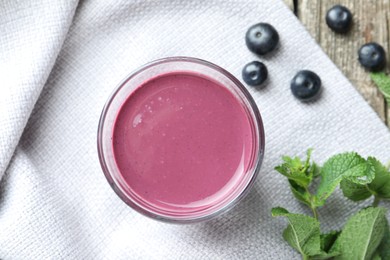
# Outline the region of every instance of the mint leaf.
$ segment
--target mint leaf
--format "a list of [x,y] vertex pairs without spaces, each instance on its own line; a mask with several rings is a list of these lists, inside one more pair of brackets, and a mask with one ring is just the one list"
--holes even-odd
[[321,245],[321,249],[326,252],[329,252],[332,247],[337,239],[341,232],[339,231],[332,231],[326,234],[322,234],[320,235]]
[[321,260],[330,259],[334,259],[335,256],[339,256],[341,254],[338,252],[326,253],[325,252],[321,253],[321,254],[310,257],[311,260]]
[[382,72],[377,72],[379,73],[371,73],[371,78],[375,83],[384,96],[388,104],[390,105],[390,79],[386,74]]
[[357,201],[366,199],[373,195],[379,198],[383,198],[387,199],[390,198],[390,173],[385,166],[382,165],[378,160],[373,157],[369,157],[367,160],[371,171],[373,171],[375,176],[371,183],[364,185],[354,183],[348,180],[343,180],[340,185],[344,195],[345,196],[354,201]]
[[327,160],[321,170],[321,175],[322,179],[317,191],[316,197],[317,199],[317,206],[321,206],[325,203],[326,199],[330,196],[339,184],[343,179],[347,179],[355,183],[362,184],[366,184],[371,182],[374,177],[374,172],[370,168],[365,159],[361,157],[361,156],[354,152],[344,153],[336,155]]
[[372,193],[368,190],[366,185],[357,184],[352,182],[348,180],[342,180],[340,184],[340,187],[345,197],[346,197],[353,201],[359,201],[364,200],[370,197],[371,197]]
[[304,188],[307,188],[311,182],[313,178],[314,172],[318,171],[315,166],[311,168],[310,160],[312,149],[307,150],[307,158],[305,162],[301,161],[299,157],[292,158],[287,156],[282,157],[284,163],[280,165],[275,167],[277,171],[288,178],[288,179],[294,181],[298,185]]
[[304,259],[305,259],[309,256],[317,255],[322,253],[320,246],[320,226],[318,221],[314,218],[299,214],[294,214],[290,213],[284,208],[279,207],[272,209],[272,216],[275,217],[282,216],[287,217],[289,223],[288,227],[284,230],[283,235],[284,239],[295,249],[300,252]]
[[338,250],[332,250],[336,241],[338,237],[341,232],[337,231],[332,231],[332,232],[325,234],[321,234],[320,237],[320,241],[322,253],[314,256],[309,259],[316,260],[330,259],[341,254]]
[[387,221],[385,215],[387,209],[376,207],[370,207],[360,211],[348,220],[338,239],[341,255],[335,258],[340,260],[361,259],[371,259],[375,253],[384,236]]
[[317,177],[321,175],[320,174],[321,168],[314,162],[313,161],[310,169],[312,171],[313,177]]
[[310,160],[313,149],[311,148],[309,148],[306,153],[307,157],[305,163],[305,167],[308,168],[310,167]]
[[386,225],[384,233],[384,236],[378,248],[377,253],[380,255],[381,259],[390,259],[390,231],[389,226],[387,221],[386,220]]
[[322,252],[323,253],[310,257],[311,260],[321,260],[330,259],[334,259],[335,256],[339,256],[341,254],[338,252],[332,252],[328,253]]
[[369,189],[374,192],[374,195],[380,198],[384,198],[386,199],[390,198],[390,173],[385,166],[380,163],[377,159],[373,157],[369,157],[368,162],[374,167],[375,171],[375,177],[373,181],[369,184],[368,185]]
[[382,260],[381,255],[380,257],[379,253],[375,253],[375,254],[372,258],[371,260]]
[[308,191],[297,184],[297,183],[292,180],[289,180],[290,187],[293,194],[296,199],[305,204],[311,207],[311,194],[307,192]]
[[330,254],[337,252],[338,254],[339,255],[340,255],[341,249],[340,241],[339,237],[341,233],[341,231],[338,237],[334,243],[333,244],[330,250],[329,251]]

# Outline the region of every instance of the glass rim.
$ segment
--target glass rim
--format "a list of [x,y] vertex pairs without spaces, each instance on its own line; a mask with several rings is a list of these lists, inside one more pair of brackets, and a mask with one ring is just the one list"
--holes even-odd
[[[202,59],[183,56],[174,56],[159,59],[149,62],[128,74],[114,89],[111,93],[103,108],[99,121],[97,136],[97,143],[98,155],[102,170],[108,182],[117,195],[130,207],[140,213],[151,218],[165,222],[182,224],[199,222],[204,220],[208,220],[229,210],[246,196],[252,187],[258,175],[264,156],[265,142],[264,125],[258,108],[253,98],[249,92],[239,80],[229,72],[223,68],[215,64]],[[251,171],[247,170],[246,173],[249,173],[248,182],[239,190],[238,194],[225,203],[225,204],[208,214],[197,216],[182,217],[162,215],[143,207],[136,202],[129,196],[122,189],[113,176],[107,165],[105,153],[103,146],[103,134],[106,120],[110,107],[116,96],[127,83],[143,72],[155,66],[173,62],[182,62],[195,63],[213,70],[225,76],[240,93],[244,96],[245,100],[240,100],[249,102],[249,107],[244,101],[242,105],[251,110],[250,120],[255,126],[257,130],[254,134],[258,147],[258,151],[250,156],[254,163]],[[240,95],[239,99],[244,99]],[[228,89],[230,93],[233,90]],[[136,90],[133,90],[129,95]]]

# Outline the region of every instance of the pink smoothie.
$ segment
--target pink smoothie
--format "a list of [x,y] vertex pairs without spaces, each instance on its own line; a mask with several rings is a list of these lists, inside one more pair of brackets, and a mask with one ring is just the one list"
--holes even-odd
[[123,181],[131,191],[132,195],[146,207],[151,207],[176,212],[196,210],[211,207],[225,200],[233,192],[245,175],[250,163],[253,150],[253,132],[250,119],[244,107],[240,102],[229,90],[212,80],[202,76],[185,72],[177,72],[159,76],[144,83],[133,92],[123,104],[118,114],[114,125],[113,138],[114,157]]

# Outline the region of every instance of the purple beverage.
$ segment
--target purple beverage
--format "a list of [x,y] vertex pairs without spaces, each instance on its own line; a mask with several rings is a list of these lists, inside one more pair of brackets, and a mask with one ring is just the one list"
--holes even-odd
[[[262,139],[263,131],[258,111],[246,103],[247,93],[234,92],[227,85],[235,85],[199,71],[190,71],[183,69],[161,71],[137,82],[127,94],[117,105],[110,123],[110,148],[110,164],[111,170],[107,170],[107,158],[101,158],[103,168],[108,179],[123,200],[141,212],[159,219],[183,222],[189,222],[202,219],[226,208],[246,191],[256,176],[261,158],[264,143]],[[123,84],[129,84],[130,79]]]

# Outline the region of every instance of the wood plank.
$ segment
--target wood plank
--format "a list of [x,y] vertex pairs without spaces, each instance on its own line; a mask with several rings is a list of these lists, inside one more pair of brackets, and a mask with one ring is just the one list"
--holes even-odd
[[[357,60],[357,52],[361,45],[370,41],[375,41],[381,44],[389,54],[390,45],[390,23],[389,19],[390,7],[390,0],[329,0],[325,1],[317,0],[298,0],[298,17],[328,55],[350,80],[357,89],[378,114],[381,119],[390,127],[390,110],[387,106],[383,97],[370,78],[368,72],[363,69]],[[325,17],[327,10],[336,4],[340,4],[349,8],[353,15],[354,23],[351,31],[346,35],[336,34],[329,29],[325,22]],[[387,55],[389,61],[390,59],[389,55]],[[389,65],[386,70],[389,71]]]

